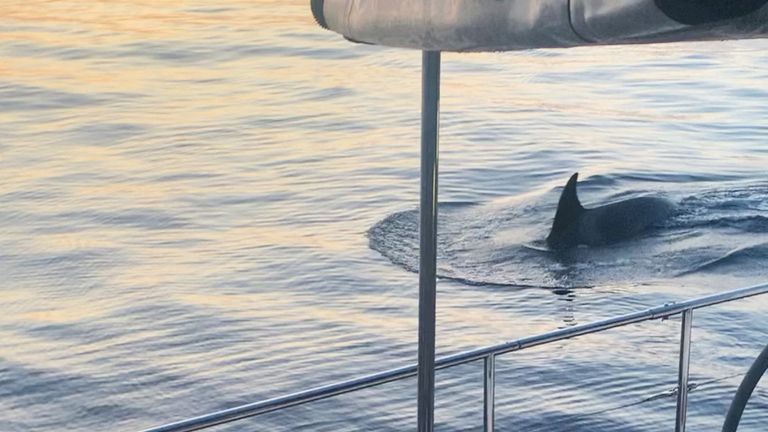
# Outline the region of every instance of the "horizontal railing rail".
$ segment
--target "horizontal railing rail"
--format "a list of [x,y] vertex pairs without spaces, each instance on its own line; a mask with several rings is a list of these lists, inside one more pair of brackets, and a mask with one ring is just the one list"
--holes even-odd
[[[678,385],[676,432],[684,432],[687,397],[688,366],[690,357],[690,339],[693,310],[768,293],[768,283],[766,283],[684,301],[672,303],[624,315],[556,330],[538,335],[526,337],[503,343],[462,352],[436,359],[435,369],[443,369],[484,359],[484,425],[486,431],[492,431],[494,419],[495,358],[503,354],[645,321],[668,318],[678,314],[682,314]],[[410,365],[294,393],[258,402],[243,405],[145,430],[144,432],[183,432],[194,431],[278,410],[415,376],[417,372],[417,365]]]

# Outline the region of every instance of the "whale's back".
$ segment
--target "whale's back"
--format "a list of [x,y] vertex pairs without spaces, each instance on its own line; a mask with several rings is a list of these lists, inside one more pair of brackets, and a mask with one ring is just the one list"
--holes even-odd
[[662,198],[652,197],[639,197],[591,209],[587,209],[582,216],[579,236],[582,243],[589,245],[597,245],[613,243],[638,235],[671,216],[675,212],[676,206],[670,201]]

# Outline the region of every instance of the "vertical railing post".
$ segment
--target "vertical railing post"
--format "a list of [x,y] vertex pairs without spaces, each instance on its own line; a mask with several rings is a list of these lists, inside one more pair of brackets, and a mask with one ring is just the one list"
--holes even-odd
[[691,332],[693,316],[693,309],[687,309],[682,312],[681,334],[680,343],[679,366],[678,384],[675,432],[685,432],[686,426],[687,407],[688,399],[688,385],[690,358],[691,338]]
[[424,51],[422,55],[422,101],[421,124],[421,183],[420,206],[420,239],[418,359],[418,397],[417,414],[418,432],[433,432],[434,422],[435,354],[436,288],[437,221],[438,159],[438,131],[440,72],[440,52]]
[[490,354],[484,358],[484,432],[494,432],[495,408],[495,354]]

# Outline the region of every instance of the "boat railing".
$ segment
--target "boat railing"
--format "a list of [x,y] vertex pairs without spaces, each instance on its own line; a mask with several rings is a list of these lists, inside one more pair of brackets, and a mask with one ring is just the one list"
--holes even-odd
[[[644,321],[663,319],[682,314],[679,359],[675,432],[684,432],[686,420],[692,323],[694,310],[749,297],[768,293],[767,283],[673,303],[606,319],[564,328],[533,336],[525,337],[503,343],[462,352],[442,357],[435,361],[435,369],[444,369],[480,360],[484,361],[484,432],[494,431],[495,401],[495,364],[497,356],[512,352]],[[417,365],[410,365],[294,393],[227,409],[145,430],[144,432],[183,432],[201,430],[217,425],[255,416],[322,399],[412,377],[417,375]]]

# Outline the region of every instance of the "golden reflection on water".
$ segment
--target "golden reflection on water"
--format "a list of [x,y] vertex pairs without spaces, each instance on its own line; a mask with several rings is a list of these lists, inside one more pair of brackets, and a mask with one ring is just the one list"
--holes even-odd
[[64,305],[59,304],[55,309],[51,309],[24,313],[17,318],[27,322],[35,321],[60,324],[75,323],[82,320],[92,320],[104,316],[104,311],[88,305],[84,303],[75,303],[77,304]]
[[48,233],[29,240],[32,246],[41,250],[45,250],[53,253],[77,250],[83,250],[99,248],[106,248],[115,244],[109,241],[80,233]]
[[[270,23],[293,24],[311,22],[311,17],[306,14],[299,14],[295,8],[278,8],[277,6],[293,3],[300,3],[295,0],[291,1],[259,0],[259,8],[253,8],[254,2],[245,0],[230,0],[214,15],[195,13],[199,10],[218,9],[217,5],[205,0],[183,1],[165,0],[161,2],[141,0],[97,0],[86,2],[32,0],[28,1],[3,2],[4,16],[7,20],[33,27],[42,23],[52,23],[67,27],[83,28],[96,32],[102,37],[119,35],[131,39],[143,39],[149,36],[166,38],[184,36],[209,24],[220,25],[223,17],[229,27],[243,29]],[[270,7],[274,13],[265,13]]]

